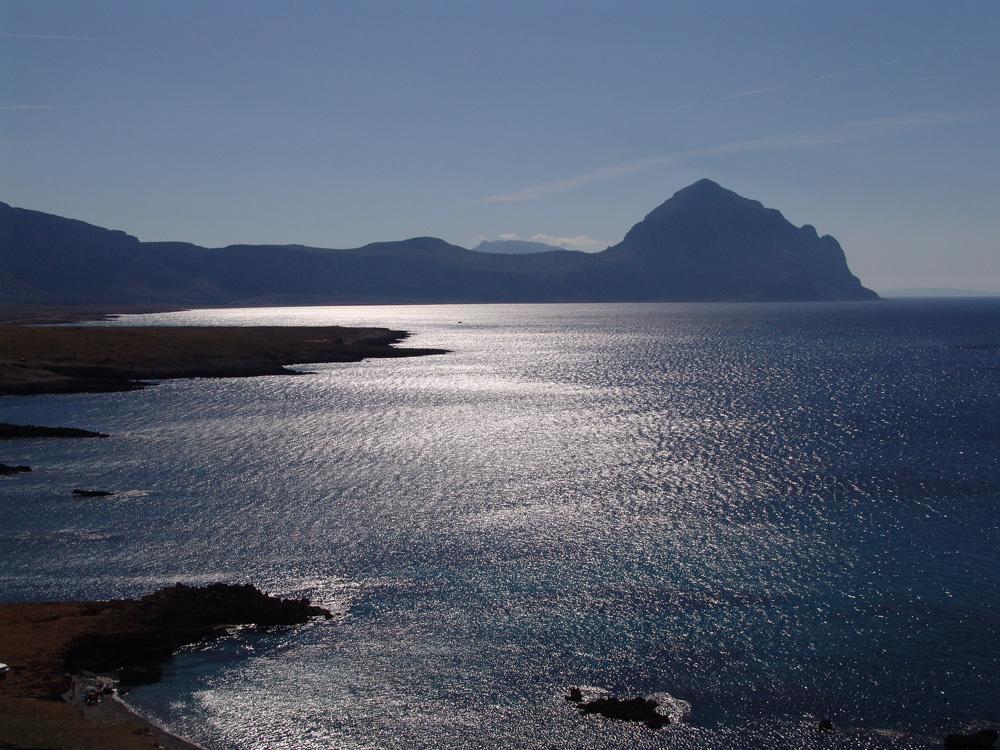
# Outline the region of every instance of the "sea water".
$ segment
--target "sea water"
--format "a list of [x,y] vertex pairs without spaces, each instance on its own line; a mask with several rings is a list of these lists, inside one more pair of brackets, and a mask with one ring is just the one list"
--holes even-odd
[[[276,594],[308,597],[336,611],[335,620],[263,634],[245,631],[175,656],[161,683],[134,691],[129,700],[144,713],[207,748],[580,748],[935,747],[944,733],[1000,721],[1000,300],[818,304],[483,305],[206,310],[127,317],[111,324],[286,325],[379,325],[412,331],[404,346],[447,347],[449,355],[343,364],[300,364],[301,376],[169,381],[140,392],[1,398],[0,421],[79,427],[112,433],[107,440],[36,440],[1,444],[2,461],[32,464],[34,472],[0,482],[0,596],[7,601],[135,596],[174,582],[248,581]],[[661,731],[579,714],[563,696],[571,684],[673,700],[684,721]],[[74,501],[74,487],[116,491],[109,500]],[[814,728],[821,717],[832,718],[837,731],[821,735]]]

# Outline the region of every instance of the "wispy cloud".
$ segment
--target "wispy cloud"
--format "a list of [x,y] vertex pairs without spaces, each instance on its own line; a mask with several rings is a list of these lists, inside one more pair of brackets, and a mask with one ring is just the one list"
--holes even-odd
[[720,101],[741,98],[779,90],[787,89],[788,85],[777,85],[766,87],[753,89],[726,96],[720,98]]
[[713,103],[739,99],[777,91],[793,89],[814,83],[888,67],[902,63],[902,59],[894,59],[879,63],[842,70],[807,79],[789,83],[756,88],[736,93],[673,106],[667,111],[678,111]]
[[945,125],[975,119],[977,115],[947,112],[943,113],[920,113],[901,116],[852,121],[824,128],[776,134],[756,138],[740,140],[703,148],[683,150],[609,166],[557,180],[537,184],[516,190],[485,197],[484,202],[503,203],[535,200],[550,195],[582,188],[597,183],[633,175],[653,168],[705,158],[756,152],[796,150],[828,147],[846,143],[865,140],[915,128]]
[[14,105],[0,105],[0,111],[35,111],[58,110],[74,110],[85,109],[86,105],[63,105],[59,106],[55,105],[23,104],[18,104]]
[[25,34],[0,32],[0,37],[7,38],[29,39],[50,40],[62,40],[85,41],[89,41],[93,39],[92,37],[54,34]]
[[895,59],[880,63],[834,72],[811,79],[814,82],[824,81],[840,77],[888,67],[900,64],[903,60]]

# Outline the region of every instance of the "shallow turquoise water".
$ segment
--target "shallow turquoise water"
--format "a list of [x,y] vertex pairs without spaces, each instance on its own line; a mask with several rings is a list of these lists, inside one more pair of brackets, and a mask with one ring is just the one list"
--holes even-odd
[[[0,421],[68,425],[112,432],[108,440],[0,444],[1,457],[36,466],[35,473],[0,482],[0,591],[4,600],[135,595],[174,581],[247,580],[280,594],[306,595],[341,612],[336,622],[262,636],[245,633],[176,658],[166,681],[132,694],[139,708],[209,748],[577,748],[930,747],[944,732],[1000,720],[1000,552],[1000,302],[894,302],[831,305],[555,305],[280,308],[136,316],[127,322],[222,324],[368,324],[413,330],[408,346],[450,347],[449,356],[310,366],[302,377],[172,381],[138,393],[0,398]],[[578,717],[561,695],[570,684],[673,696],[692,705],[683,725],[660,731]],[[79,486],[123,491],[113,502],[77,502],[67,494]],[[844,729],[819,738],[812,727],[824,715]]]

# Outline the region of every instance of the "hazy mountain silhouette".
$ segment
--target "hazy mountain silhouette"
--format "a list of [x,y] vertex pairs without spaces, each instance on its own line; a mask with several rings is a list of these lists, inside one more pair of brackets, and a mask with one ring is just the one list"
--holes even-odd
[[850,273],[841,247],[831,236],[819,237],[811,226],[795,227],[779,213],[704,179],[676,193],[632,228],[622,242],[598,254],[559,250],[519,255],[476,252],[427,236],[345,250],[312,248],[299,245],[236,245],[213,249],[177,242],[141,242],[131,235],[48,214],[0,204],[0,302],[227,304],[725,300],[864,300],[878,297]]
[[606,251],[606,255],[624,267],[632,269],[642,297],[667,297],[677,299],[863,299],[877,297],[850,273],[843,250],[832,236],[819,237],[812,226],[795,227],[778,211],[741,196],[705,178],[681,190],[629,230],[622,242]]
[[529,254],[561,250],[564,248],[540,242],[523,240],[484,240],[472,249],[478,252],[501,254]]

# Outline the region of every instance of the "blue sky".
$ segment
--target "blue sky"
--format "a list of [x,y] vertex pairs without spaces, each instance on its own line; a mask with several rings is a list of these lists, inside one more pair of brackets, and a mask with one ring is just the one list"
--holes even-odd
[[994,2],[484,2],[61,2],[0,0],[0,201],[121,228],[148,240],[182,239],[206,244],[289,242],[338,247],[429,234],[469,247],[481,237],[538,236],[582,249],[602,249],[680,187],[705,176],[839,238],[855,271],[874,288],[942,285],[1000,291],[1000,3]]

